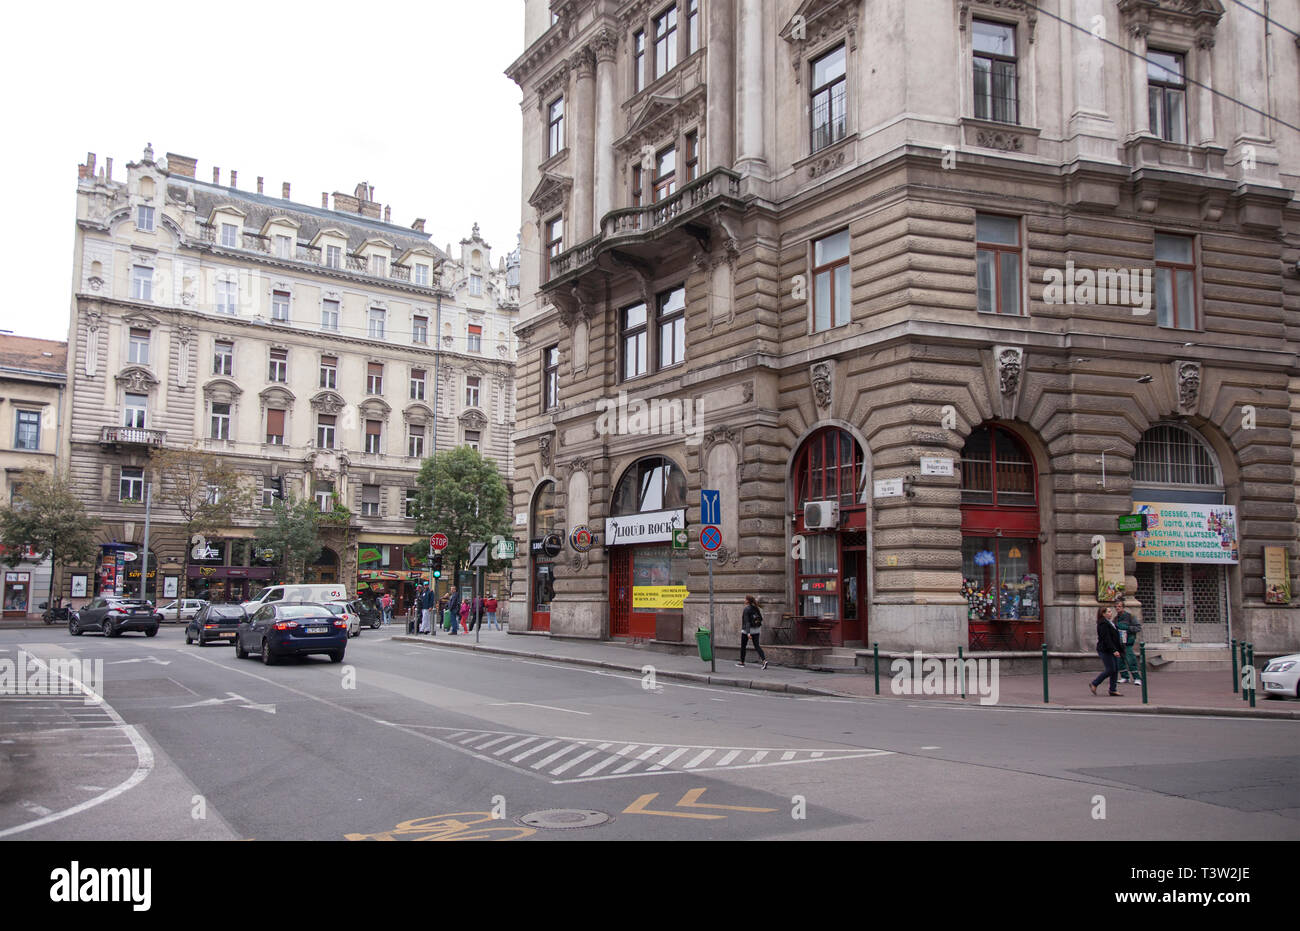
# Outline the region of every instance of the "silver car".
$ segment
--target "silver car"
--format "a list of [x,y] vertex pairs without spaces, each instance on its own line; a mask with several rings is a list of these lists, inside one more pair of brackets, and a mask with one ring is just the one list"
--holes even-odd
[[[182,599],[180,603],[180,620],[191,621],[208,602],[200,599]],[[173,601],[157,610],[163,615],[164,621],[175,621],[177,617],[177,601]]]
[[336,616],[345,619],[348,623],[348,638],[359,637],[361,628],[361,618],[359,614],[351,609],[346,602],[323,602],[322,606]]

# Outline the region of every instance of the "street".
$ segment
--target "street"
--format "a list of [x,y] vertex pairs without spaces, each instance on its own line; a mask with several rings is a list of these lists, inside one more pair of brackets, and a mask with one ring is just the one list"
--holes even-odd
[[339,666],[319,657],[272,666],[236,658],[230,646],[185,646],[181,627],[168,624],[157,637],[73,638],[62,628],[0,631],[0,660],[16,661],[21,649],[45,661],[70,657],[103,661],[105,703],[88,705],[78,696],[4,696],[0,708],[0,840],[341,839],[859,839],[1295,840],[1300,837],[1300,735],[1293,722],[823,698],[724,688],[394,641],[399,626],[362,633]]

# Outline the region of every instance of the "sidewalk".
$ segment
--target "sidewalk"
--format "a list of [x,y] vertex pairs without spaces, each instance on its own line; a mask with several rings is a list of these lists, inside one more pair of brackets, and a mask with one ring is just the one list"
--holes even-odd
[[[979,706],[979,697],[972,682],[965,701],[958,695],[893,694],[888,664],[881,662],[880,695],[875,695],[875,680],[870,669],[830,673],[775,666],[763,670],[753,655],[745,668],[737,668],[733,660],[718,658],[716,674],[697,655],[681,656],[659,652],[640,645],[606,641],[557,640],[545,635],[511,634],[505,631],[483,630],[476,646],[474,634],[406,635],[403,626],[396,628],[394,640],[437,648],[470,650],[621,671],[640,676],[645,666],[653,666],[656,677],[707,684],[819,696],[901,701],[940,701]],[[1121,684],[1122,697],[1108,697],[1105,682],[1094,697],[1087,685],[1099,669],[1090,672],[1054,671],[1049,675],[1049,701],[1044,704],[1042,675],[999,675],[998,706],[1197,715],[1219,715],[1300,720],[1300,701],[1267,699],[1259,691],[1255,709],[1231,690],[1230,672],[1149,671],[1148,704],[1143,706],[1141,686]]]

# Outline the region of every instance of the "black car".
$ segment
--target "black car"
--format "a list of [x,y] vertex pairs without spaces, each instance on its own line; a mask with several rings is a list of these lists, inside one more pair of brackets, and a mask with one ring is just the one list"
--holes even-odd
[[244,608],[237,604],[215,604],[205,603],[185,629],[185,640],[187,644],[195,642],[201,647],[210,642],[224,643],[234,643],[238,626],[249,617]]
[[267,666],[274,664],[282,657],[292,655],[326,654],[334,664],[342,661],[348,641],[348,621],[334,615],[322,605],[299,603],[276,602],[259,607],[251,617],[238,625],[235,640],[236,657],[242,658],[257,652]]
[[88,630],[97,630],[106,636],[115,637],[126,631],[141,631],[151,638],[159,631],[160,619],[151,602],[144,600],[113,596],[102,596],[94,599],[88,604],[73,612],[69,620],[69,633],[77,637]]
[[347,604],[347,609],[359,616],[362,626],[368,626],[373,629],[377,629],[382,626],[383,617],[382,608],[378,603],[372,600],[357,599]]

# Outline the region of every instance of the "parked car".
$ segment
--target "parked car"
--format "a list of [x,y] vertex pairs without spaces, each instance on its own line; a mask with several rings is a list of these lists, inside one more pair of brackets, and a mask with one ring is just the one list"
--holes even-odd
[[348,641],[348,621],[336,616],[321,604],[276,602],[259,608],[238,626],[235,639],[235,656],[242,658],[257,652],[265,664],[272,665],[284,656],[295,655],[326,654],[334,664],[342,661]]
[[361,618],[359,614],[351,609],[351,605],[343,602],[327,602],[322,605],[337,617],[341,617],[348,622],[348,634],[350,638],[360,636]]
[[348,603],[349,610],[360,616],[362,625],[377,629],[382,626],[383,618],[382,607],[375,601],[360,598]]
[[105,636],[114,637],[129,631],[141,631],[151,638],[158,633],[160,619],[151,602],[144,600],[113,596],[100,596],[72,613],[69,622],[69,633],[77,637],[88,630],[97,630]]
[[[180,619],[185,621],[192,620],[208,602],[201,599],[181,599]],[[177,609],[177,601],[173,601],[159,608],[164,620],[176,621]]]
[[1292,654],[1278,657],[1269,662],[1260,676],[1263,687],[1263,694],[1267,697],[1300,697],[1300,654]]
[[205,604],[185,628],[185,643],[197,642],[200,648],[210,642],[229,643],[234,641],[239,624],[247,620],[248,614],[240,605],[230,604]]
[[264,605],[280,601],[291,602],[304,602],[318,604],[335,601],[347,602],[346,586],[336,583],[327,584],[302,584],[270,586],[258,594],[257,598],[250,601],[242,602],[242,606],[251,614]]

